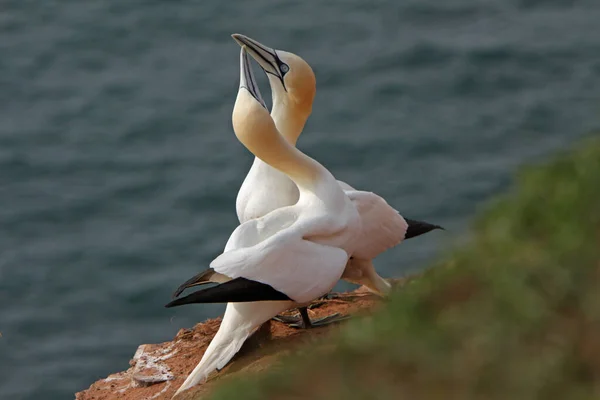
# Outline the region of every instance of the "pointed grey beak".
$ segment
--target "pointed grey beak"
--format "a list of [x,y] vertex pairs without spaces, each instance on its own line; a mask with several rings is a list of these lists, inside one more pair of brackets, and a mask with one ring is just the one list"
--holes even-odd
[[237,34],[232,34],[232,38],[241,46],[246,46],[248,53],[254,58],[264,71],[266,73],[278,77],[281,81],[282,84],[285,90],[284,76],[289,69],[289,66],[280,60],[275,50],[260,43],[259,42],[244,35],[235,33]]
[[269,110],[268,109],[262,97],[258,86],[256,83],[252,68],[251,67],[249,58],[246,50],[246,46],[242,46],[240,57],[240,89],[245,88],[265,109]]

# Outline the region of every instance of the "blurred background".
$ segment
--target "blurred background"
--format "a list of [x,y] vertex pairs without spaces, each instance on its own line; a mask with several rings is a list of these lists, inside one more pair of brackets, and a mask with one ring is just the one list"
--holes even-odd
[[[317,95],[312,115],[298,146],[352,186],[378,193],[405,216],[443,225],[449,230],[416,238],[380,256],[375,263],[382,275],[395,278],[423,268],[449,243],[465,234],[470,216],[489,198],[507,188],[516,166],[537,161],[600,126],[600,3],[595,0],[433,0],[296,2],[252,1],[3,0],[0,15],[0,309],[0,399],[64,399],[110,373],[125,369],[138,345],[169,340],[181,328],[220,314],[225,306],[191,306],[168,310],[163,308],[175,287],[203,268],[220,253],[236,224],[235,197],[253,158],[237,141],[231,129],[231,112],[238,88],[239,47],[229,36],[238,31],[275,48],[297,53],[311,64],[317,76]],[[255,63],[264,98],[271,104],[268,83]]]

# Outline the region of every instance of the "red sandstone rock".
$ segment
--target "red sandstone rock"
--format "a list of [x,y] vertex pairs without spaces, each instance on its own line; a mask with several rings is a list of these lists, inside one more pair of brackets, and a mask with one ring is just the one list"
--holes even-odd
[[[170,399],[177,389],[200,360],[206,348],[219,328],[221,318],[216,318],[198,324],[192,329],[181,329],[172,341],[156,344],[148,344],[139,346],[132,359],[128,370],[113,374],[92,384],[89,389],[76,393],[76,400],[129,400]],[[177,399],[200,399],[224,376],[262,370],[277,362],[278,358],[293,348],[323,336],[336,329],[336,325],[308,330],[298,330],[278,322],[272,321],[259,329],[246,343],[230,363],[221,371],[211,375],[206,383],[197,386],[179,395]],[[363,287],[353,292],[340,294],[332,300],[326,300],[309,310],[312,317],[319,317],[338,312],[344,315],[354,314],[372,309],[378,302],[378,298],[370,293]]]

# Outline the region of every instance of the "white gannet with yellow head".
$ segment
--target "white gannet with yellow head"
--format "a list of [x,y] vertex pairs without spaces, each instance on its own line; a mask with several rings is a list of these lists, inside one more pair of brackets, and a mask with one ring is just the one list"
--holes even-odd
[[[304,126],[312,111],[313,100],[316,92],[316,79],[311,67],[299,57],[291,53],[282,52],[270,54],[248,39],[248,51],[253,58],[262,60],[261,66],[267,74],[272,88],[273,105],[271,115],[278,130],[290,144],[295,146],[298,138]],[[299,194],[298,188],[288,177],[265,163],[256,157],[238,193],[236,201],[236,209],[239,221],[243,222],[260,217],[275,209],[293,204],[297,201]],[[232,36],[238,40],[237,35]]]
[[[376,273],[371,260],[384,251],[397,245],[405,239],[415,237],[441,227],[424,222],[404,218],[382,198],[374,193],[356,190],[342,181],[337,182],[352,200],[361,216],[363,228],[361,243],[354,252],[342,278],[348,281],[364,285],[374,292],[385,295],[391,290],[390,284]],[[295,145],[312,111],[312,106],[316,90],[316,80],[312,68],[301,57],[285,51],[272,49],[244,35],[235,34],[231,35],[237,43],[246,47],[248,52],[258,63],[267,75],[271,86],[273,103],[271,115],[279,131],[290,144]],[[273,169],[256,159],[238,194],[236,206],[240,221],[255,218],[278,207],[293,204],[298,200],[298,193],[288,178],[273,171]]]
[[257,157],[287,176],[298,189],[298,198],[295,204],[275,209],[258,218],[240,224],[231,235],[222,254],[212,261],[208,270],[199,275],[208,280],[221,283],[214,287],[196,292],[166,304],[170,307],[193,303],[228,302],[221,325],[199,363],[178,390],[176,394],[199,383],[215,370],[223,368],[239,350],[246,338],[262,324],[281,312],[294,307],[302,307],[331,290],[340,278],[361,234],[361,219],[353,203],[344,193],[331,173],[323,166],[288,143],[278,131],[261,97],[252,72],[247,54],[242,47],[240,58],[240,85],[232,116],[233,128],[239,141]]

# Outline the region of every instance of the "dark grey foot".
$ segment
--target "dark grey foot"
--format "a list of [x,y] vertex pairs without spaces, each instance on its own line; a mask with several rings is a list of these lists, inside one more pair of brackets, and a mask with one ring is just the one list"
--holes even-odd
[[307,329],[325,326],[331,324],[340,322],[349,319],[349,316],[343,316],[339,313],[335,313],[324,317],[311,320],[308,314],[307,307],[298,308],[300,316],[283,316],[279,315],[273,318],[275,320],[286,324],[291,327],[299,329]]
[[274,320],[288,325],[297,323],[301,321],[301,317],[299,316],[279,315],[276,316],[272,318]]

